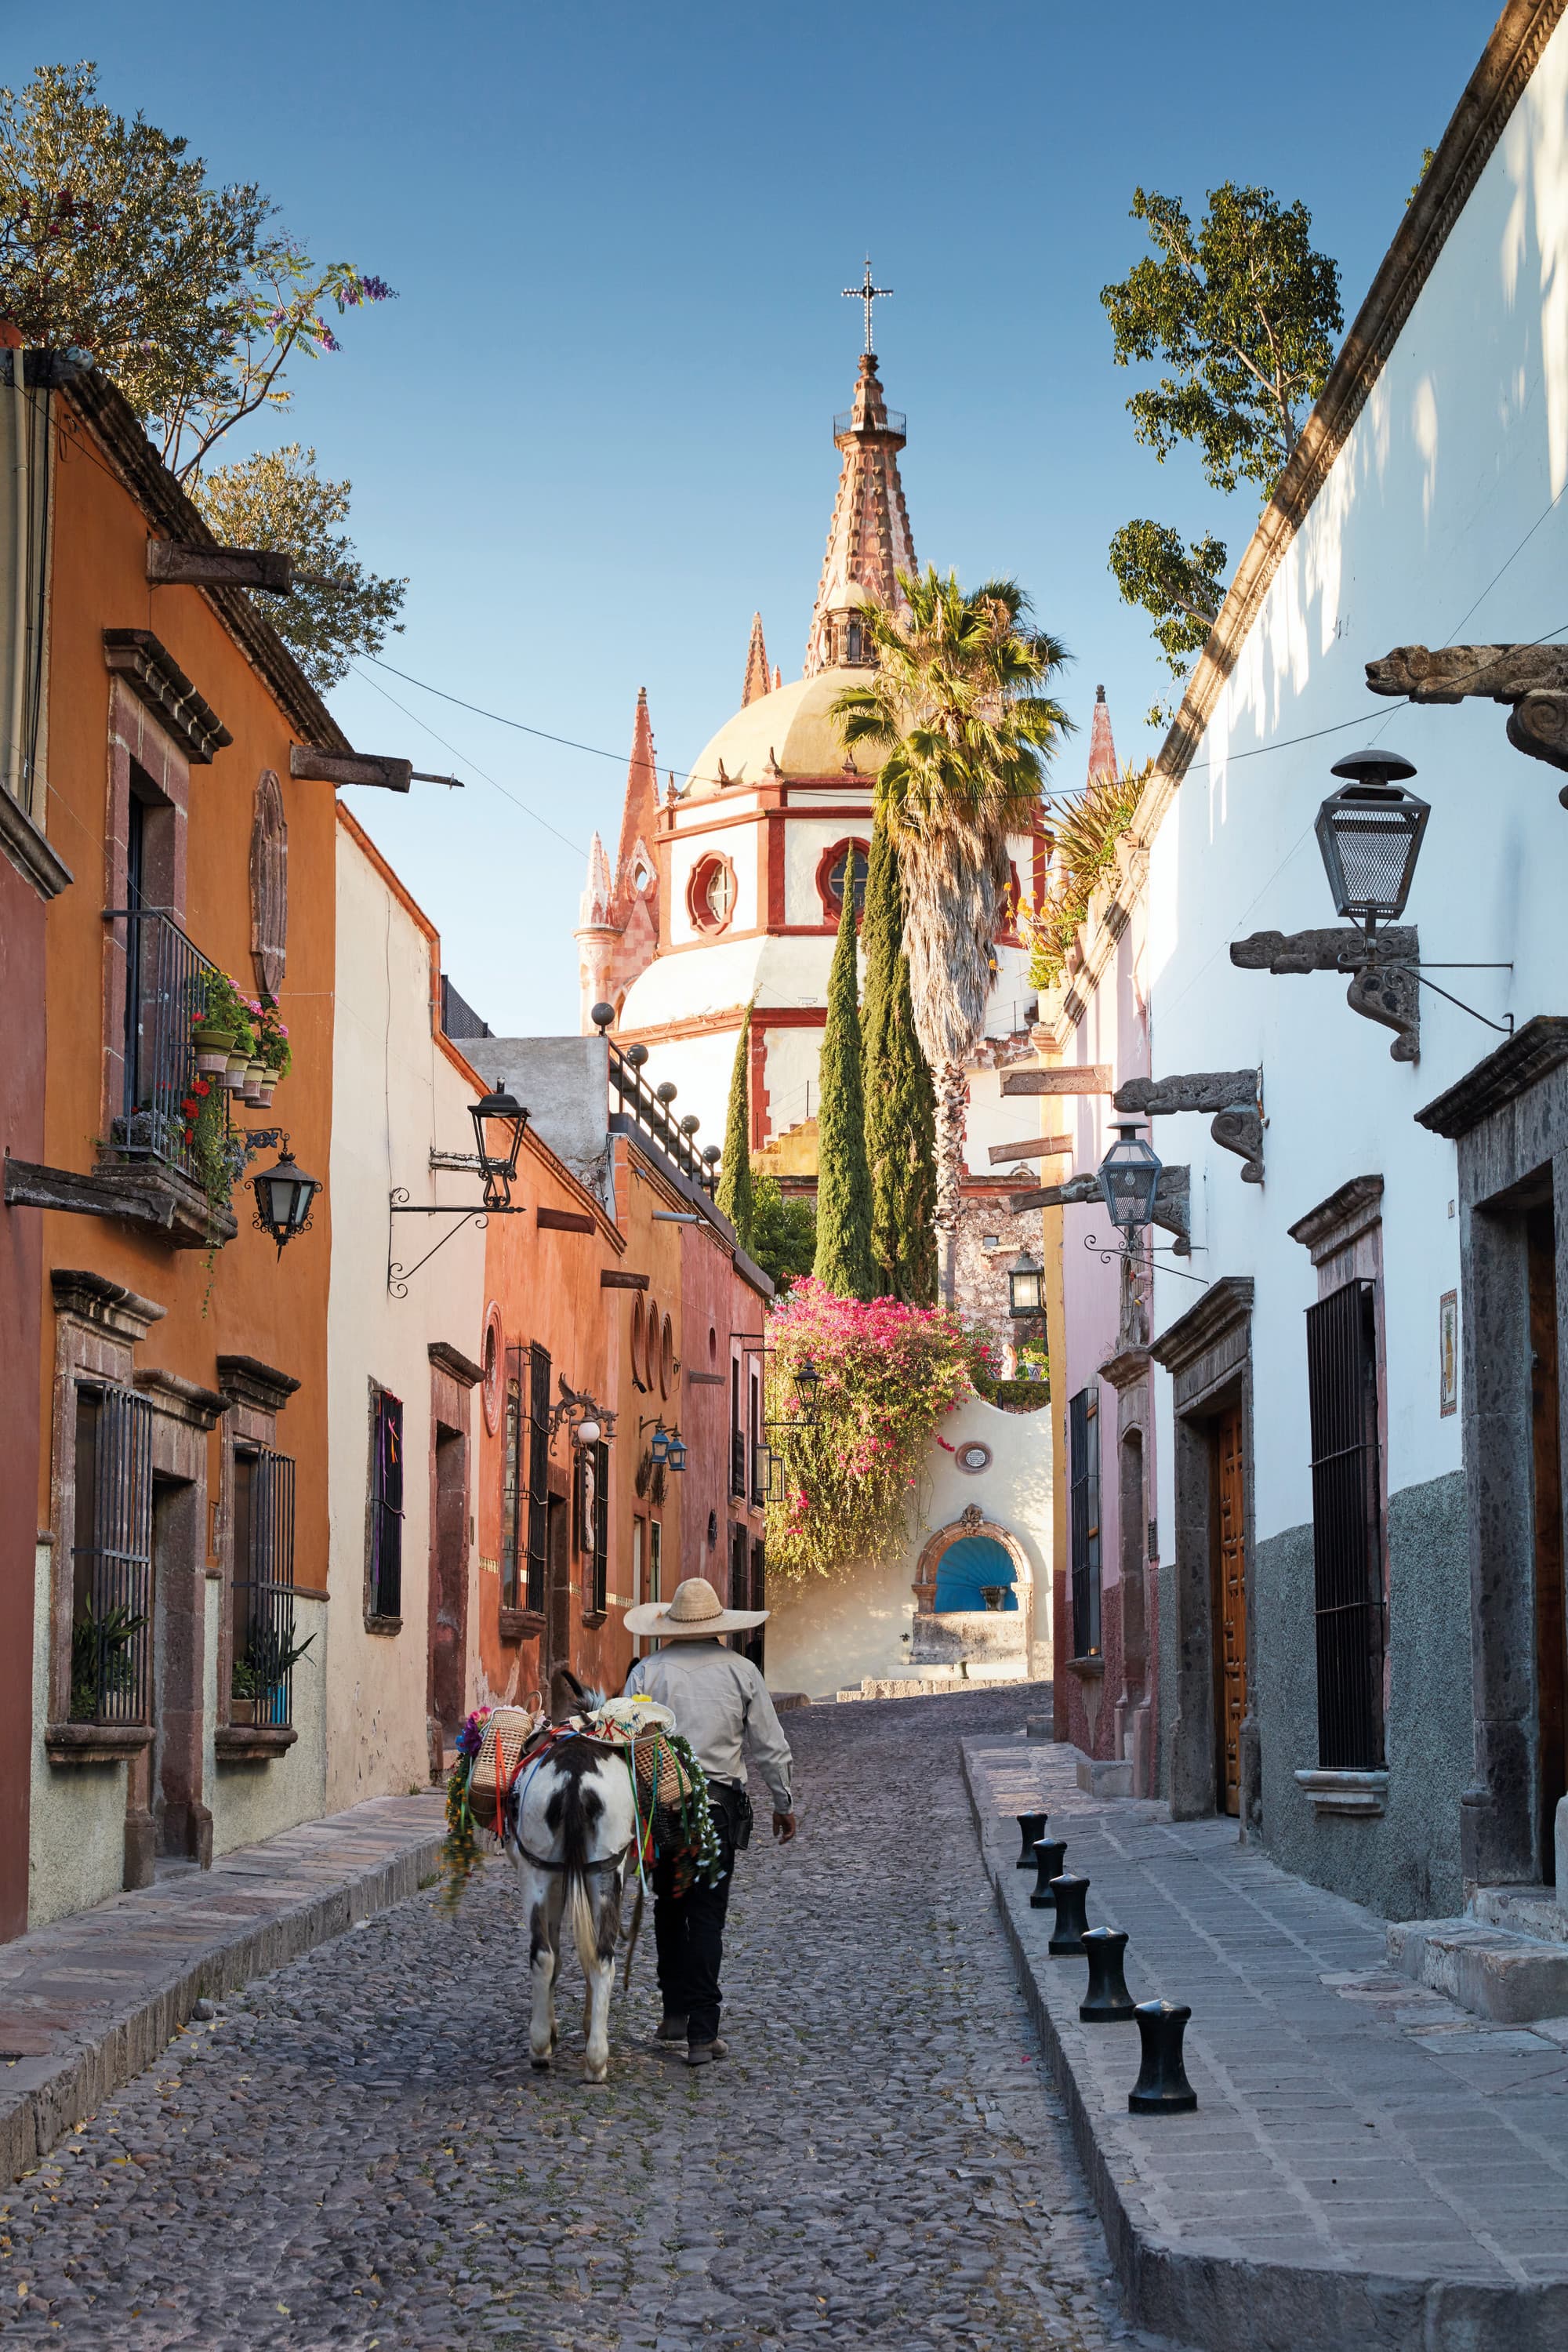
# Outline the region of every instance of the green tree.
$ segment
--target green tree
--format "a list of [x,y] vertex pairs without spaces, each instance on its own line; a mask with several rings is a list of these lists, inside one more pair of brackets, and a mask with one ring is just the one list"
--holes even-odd
[[21,92],[0,88],[0,315],[32,346],[82,350],[115,382],[151,432],[166,463],[184,481],[200,470],[214,442],[245,417],[289,400],[280,376],[291,357],[336,352],[339,346],[324,315],[392,298],[390,287],[348,262],[314,264],[295,238],[268,227],[277,209],[255,183],[211,186],[204,161],[139,113],[129,122],[98,100],[95,66],[43,66]]
[[860,1024],[858,1007],[855,896],[851,866],[847,862],[839,929],[828,982],[826,1024],[821,1055],[816,1275],[837,1297],[867,1299],[877,1290],[870,1250],[871,1206],[866,1145]]
[[846,743],[880,751],[876,803],[898,854],[903,882],[904,931],[915,1028],[935,1087],[937,1182],[933,1221],[939,1234],[952,1234],[960,1214],[967,1081],[964,1064],[983,1032],[1004,903],[1011,885],[1009,835],[1029,834],[1041,818],[1042,766],[1071,722],[1045,687],[1068,656],[1060,641],[1028,625],[1029,601],[1015,581],[992,581],[969,593],[930,568],[919,578],[899,575],[905,605],[866,609],[879,666],[869,684],[844,688],[833,708]]
[[[1182,442],[1196,445],[1206,479],[1226,494],[1247,480],[1270,497],[1329,373],[1342,322],[1337,263],[1310,247],[1310,215],[1300,201],[1284,207],[1270,190],[1227,182],[1209,194],[1207,211],[1195,228],[1179,200],[1137,188],[1131,216],[1145,225],[1154,249],[1100,295],[1111,323],[1117,365],[1160,363],[1169,372],[1127,401],[1138,437],[1161,459]],[[1202,644],[1204,614],[1219,583],[1226,551],[1213,539],[1199,540],[1189,551],[1175,532],[1143,520],[1124,527],[1112,541],[1110,565],[1126,599],[1149,610],[1168,658]]]
[[754,1175],[752,1236],[750,1253],[782,1293],[795,1279],[812,1273],[816,1258],[816,1218],[810,1200],[802,1195],[784,1195],[776,1178]]
[[349,484],[321,480],[298,444],[218,471],[205,471],[214,445],[243,420],[286,409],[292,395],[282,378],[290,361],[340,349],[327,317],[393,298],[386,282],[345,261],[314,263],[295,238],[271,226],[276,208],[254,183],[216,187],[185,142],[137,116],[128,121],[98,100],[94,66],[43,66],[21,92],[0,88],[0,316],[29,346],[81,351],[120,387],[170,467],[226,543],[283,549],[303,574],[290,597],[268,601],[267,614],[319,688],[337,683],[353,655],[379,650],[407,585],[364,570],[339,526],[346,518]]
[[730,1221],[742,1247],[751,1253],[753,1248],[755,1208],[750,1150],[749,1071],[752,1005],[748,1003],[733,1061],[728,1097],[725,1129],[716,1198],[718,1207]]
[[1144,607],[1155,620],[1153,634],[1173,674],[1184,676],[1192,656],[1202,649],[1216,617],[1225,593],[1226,545],[1207,535],[1188,547],[1175,531],[1144,518],[1121,526],[1110,541],[1110,566],[1127,603]]
[[318,690],[326,692],[342,677],[353,655],[379,653],[389,629],[401,633],[398,618],[408,581],[378,576],[361,564],[351,539],[334,527],[347,520],[352,483],[324,480],[315,472],[316,451],[292,445],[201,475],[186,486],[216,537],[232,545],[287,551],[296,562],[296,582],[289,596],[268,601],[267,615]]
[[935,1098],[930,1071],[915,1029],[908,960],[904,951],[901,884],[898,856],[883,818],[873,827],[862,926],[866,976],[861,1014],[866,1108],[866,1147],[871,1183],[871,1251],[880,1293],[911,1305],[934,1305],[937,1286],[935,1236]]

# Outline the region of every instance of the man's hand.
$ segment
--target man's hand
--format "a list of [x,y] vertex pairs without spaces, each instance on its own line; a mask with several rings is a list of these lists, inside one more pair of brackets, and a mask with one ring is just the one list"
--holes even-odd
[[794,1811],[785,1811],[775,1809],[772,1816],[773,1832],[776,1842],[788,1844],[795,1837],[797,1825]]

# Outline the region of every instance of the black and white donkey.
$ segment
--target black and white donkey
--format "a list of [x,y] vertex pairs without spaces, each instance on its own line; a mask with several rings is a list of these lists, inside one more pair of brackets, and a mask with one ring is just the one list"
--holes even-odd
[[[579,1734],[562,1738],[521,1777],[505,1840],[519,1873],[529,1927],[531,1991],[531,2062],[537,2071],[549,2066],[557,2038],[553,2002],[563,1916],[568,1916],[587,1988],[584,2015],[586,2081],[605,2082],[608,2069],[608,2014],[626,1876],[637,1872],[637,1823],[630,1773],[621,1757]],[[568,1670],[560,1670],[552,1682],[551,1720],[562,1723],[594,1703]]]

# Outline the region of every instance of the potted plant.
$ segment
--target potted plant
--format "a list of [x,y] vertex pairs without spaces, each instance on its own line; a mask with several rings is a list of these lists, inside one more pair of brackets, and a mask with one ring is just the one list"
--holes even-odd
[[281,1022],[276,1000],[265,993],[256,1003],[254,1024],[257,1036],[257,1050],[263,1065],[259,1099],[264,1106],[270,1103],[276,1085],[289,1075],[293,1063],[287,1025]]
[[257,1677],[255,1669],[248,1656],[235,1659],[231,1671],[230,1721],[236,1725],[254,1725],[256,1718],[257,1698]]
[[286,1722],[284,1708],[286,1678],[293,1664],[302,1658],[315,1638],[313,1633],[301,1642],[295,1642],[295,1622],[291,1614],[278,1624],[252,1623],[244,1663],[250,1677],[254,1713],[250,1719],[263,1724]]
[[216,970],[206,975],[204,1004],[192,1025],[192,1042],[196,1055],[198,1070],[204,1075],[216,1076],[224,1071],[229,1059],[242,1046],[253,1044],[253,1034],[245,1003],[230,976]]
[[89,1598],[82,1615],[72,1627],[69,1713],[71,1721],[95,1721],[104,1699],[131,1693],[134,1685],[134,1662],[131,1654],[135,1638],[147,1624],[146,1615],[133,1615],[127,1605],[115,1605],[99,1618]]

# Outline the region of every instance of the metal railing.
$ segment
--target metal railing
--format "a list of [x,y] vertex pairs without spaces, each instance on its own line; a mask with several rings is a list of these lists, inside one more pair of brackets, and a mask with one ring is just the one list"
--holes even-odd
[[907,413],[889,409],[883,410],[881,415],[869,414],[858,420],[854,410],[836,414],[833,427],[835,437],[852,431],[870,432],[885,432],[907,439]]
[[233,1676],[230,1699],[251,1699],[257,1724],[284,1727],[291,1724],[293,1665],[307,1645],[299,1642],[295,1612],[294,1569],[295,1464],[292,1458],[258,1447],[253,1454],[236,1457],[237,1481],[247,1489],[241,1509],[244,1548],[233,1585]]
[[719,1171],[703,1160],[693,1139],[682,1130],[679,1119],[646,1082],[641,1068],[631,1060],[629,1053],[609,1041],[609,1076],[612,1112],[618,1108],[676,1164],[677,1168],[712,1198]]
[[166,913],[121,908],[108,911],[105,919],[121,927],[125,962],[122,1107],[110,1127],[112,1150],[122,1158],[156,1160],[194,1178],[196,1172],[191,1147],[186,1143],[187,1117],[182,1108],[197,1072],[191,1031],[206,1011],[208,981],[216,970]]
[[74,1589],[69,1717],[76,1721],[139,1726],[152,1721],[153,1508],[152,1409],[149,1399],[123,1389],[83,1385],[78,1391],[76,1448],[77,1478],[73,1564]]

